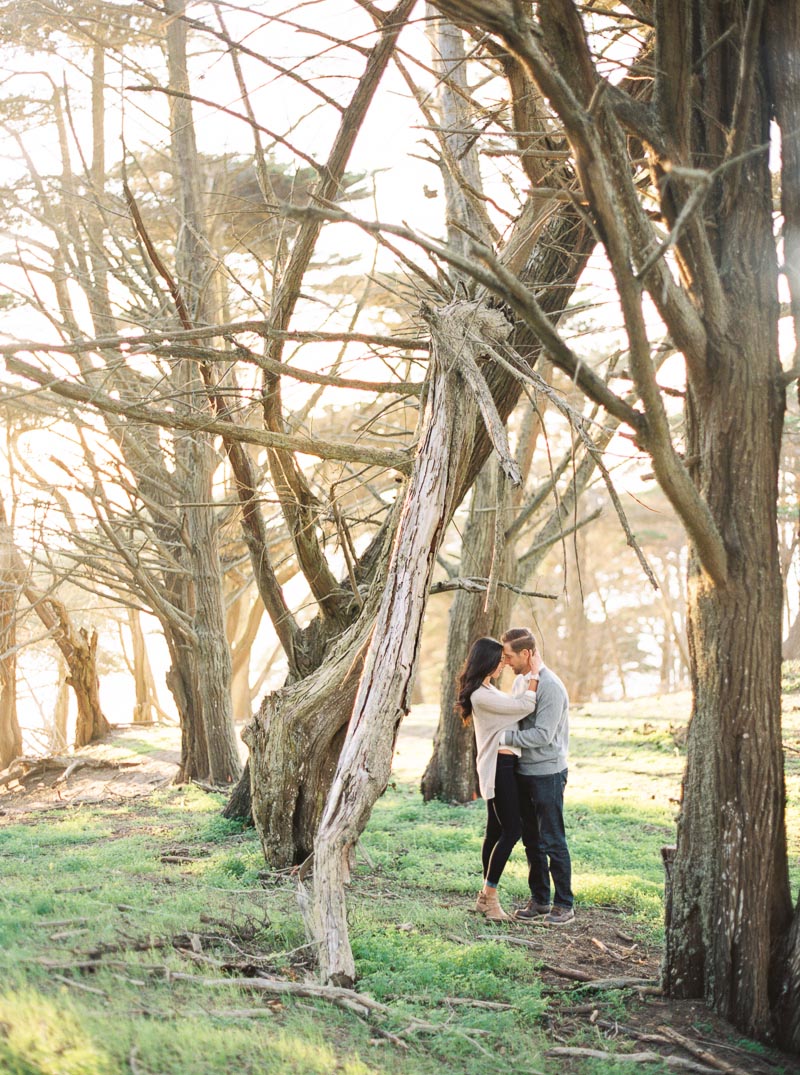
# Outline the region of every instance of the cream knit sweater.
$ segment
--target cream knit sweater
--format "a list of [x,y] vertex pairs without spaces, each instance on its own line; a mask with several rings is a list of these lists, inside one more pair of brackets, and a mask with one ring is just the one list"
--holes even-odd
[[506,694],[495,687],[482,685],[471,694],[472,713],[477,745],[477,757],[476,762],[480,791],[483,798],[488,800],[494,797],[497,754],[501,736],[506,729],[515,727],[519,720],[533,711],[536,703],[536,693],[528,690],[516,698]]

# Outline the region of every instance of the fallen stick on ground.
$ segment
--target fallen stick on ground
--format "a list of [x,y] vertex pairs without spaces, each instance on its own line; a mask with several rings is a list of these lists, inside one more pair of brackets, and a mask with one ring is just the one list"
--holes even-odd
[[440,1003],[451,1005],[465,1005],[490,1010],[494,1010],[498,1011],[505,1010],[513,1010],[514,1005],[506,1003],[488,1001],[471,998],[449,997],[443,997]]
[[715,1069],[728,1075],[750,1075],[742,1069],[715,1056],[689,1038],[681,1034],[668,1026],[659,1026],[659,1032],[668,1040],[684,1049],[697,1058],[708,1064]]
[[639,1063],[660,1063],[679,1070],[692,1072],[696,1075],[716,1075],[717,1070],[695,1062],[672,1056],[667,1056],[654,1052],[628,1053],[616,1053],[600,1050],[572,1047],[554,1047],[546,1051],[546,1055],[551,1057],[566,1056],[606,1060],[614,1062]]
[[84,766],[86,762],[82,759],[75,759],[55,781],[56,785],[66,782],[69,777],[75,770]]
[[52,977],[56,980],[76,989],[106,998],[108,995],[104,990],[86,985],[67,976],[59,974],[53,974]]
[[70,926],[83,926],[87,924],[88,919],[84,917],[77,917],[79,918],[56,920],[46,920],[33,923],[36,928],[58,928]]
[[604,989],[619,989],[633,987],[650,987],[658,984],[655,980],[636,977],[620,977],[616,978],[594,979],[581,983],[575,988],[582,990],[587,989],[591,990],[595,989],[599,990]]
[[508,934],[479,934],[476,939],[483,940],[502,941],[514,945],[522,946],[535,949],[539,949],[541,945],[534,941]]
[[549,964],[542,964],[541,969],[548,971],[562,977],[579,982],[586,983],[596,981],[592,976],[586,972],[575,969],[557,966]]
[[390,1011],[385,1005],[353,990],[339,987],[310,983],[291,982],[280,979],[263,977],[223,978],[209,978],[171,971],[164,967],[167,981],[175,980],[188,981],[208,987],[232,986],[277,995],[290,995],[325,1000],[364,1015],[374,1012],[386,1014]]
[[669,1040],[665,1036],[643,1031],[614,1020],[597,1018],[595,1025],[603,1029],[612,1030],[625,1035],[630,1036],[638,1040],[649,1042],[656,1044],[669,1044]]
[[[281,979],[262,977],[232,978],[206,978],[194,975],[173,972],[164,966],[166,981],[186,981],[208,987],[231,986],[276,995],[287,995],[326,1000],[354,1013],[363,1019],[372,1014],[383,1016],[391,1015],[391,1011],[387,1006],[351,989],[312,983],[289,982]],[[492,1055],[475,1039],[479,1036],[489,1036],[492,1032],[484,1029],[450,1026],[446,1024],[429,1023],[412,1017],[405,1028],[395,1034],[385,1030],[367,1019],[369,1027],[388,1040],[406,1047],[400,1038],[410,1033],[455,1033],[464,1038],[475,1048],[488,1056]]]

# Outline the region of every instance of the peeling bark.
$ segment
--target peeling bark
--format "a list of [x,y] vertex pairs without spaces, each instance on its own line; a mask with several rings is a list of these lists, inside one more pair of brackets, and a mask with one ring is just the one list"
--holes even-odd
[[465,457],[460,447],[474,420],[476,404],[459,370],[459,364],[479,350],[481,342],[505,338],[510,328],[501,313],[462,303],[427,313],[433,339],[429,392],[416,461],[405,497],[375,626],[369,643],[351,719],[314,846],[313,894],[306,915],[307,928],[318,948],[321,980],[339,985],[355,981],[355,967],[348,936],[344,887],[349,877],[349,859],[376,800],[388,783],[395,739],[402,717],[407,713],[419,650],[421,628],[439,545],[453,510]]

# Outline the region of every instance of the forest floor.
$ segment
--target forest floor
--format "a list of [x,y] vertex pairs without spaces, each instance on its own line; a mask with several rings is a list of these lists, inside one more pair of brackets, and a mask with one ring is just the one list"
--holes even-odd
[[[209,986],[189,985],[182,1005],[160,985],[133,1004],[122,996],[134,981],[143,986],[154,975],[174,983],[187,968],[237,981],[267,974],[295,984],[315,981],[295,901],[296,880],[289,871],[265,872],[254,834],[219,819],[219,795],[173,786],[180,746],[178,728],[162,725],[117,727],[108,739],[74,754],[7,770],[0,792],[0,868],[17,883],[0,896],[1,969],[31,964],[37,971],[17,979],[17,993],[32,996],[33,1016],[0,995],[0,1070],[22,1075],[159,1075],[188,1070],[220,1075],[242,1054],[262,1057],[253,1072],[478,1072],[491,1058],[518,1072],[588,1075],[667,1070],[722,1071],[732,1075],[799,1075],[800,1061],[750,1041],[696,1002],[670,1002],[658,995],[663,884],[659,848],[672,840],[689,698],[684,695],[573,707],[567,820],[575,870],[576,922],[551,930],[540,923],[491,924],[471,912],[484,805],[422,804],[418,789],[437,719],[436,706],[415,706],[399,735],[390,789],[377,806],[363,841],[348,900],[360,990],[385,1006],[361,1034],[348,1024],[364,1018],[329,1014],[331,1000],[280,1000],[245,987],[237,1009],[202,1008],[213,1021],[232,1020],[240,1035],[242,1020],[271,1012],[277,1027],[255,1031],[250,1045],[207,1043],[202,1063],[192,1055],[192,1036],[179,1048],[142,1029],[141,1020],[164,1008],[167,1019],[181,1019]],[[29,1044],[25,1029],[30,1020],[47,1023],[48,990],[60,981],[57,997],[79,1030],[47,1051]],[[788,804],[793,821],[800,807],[800,695],[785,696]],[[113,1017],[113,1012],[81,1010],[93,995],[124,1009],[125,1047],[104,1053],[92,1020]],[[517,850],[503,880],[502,900],[509,909],[526,898],[523,856]],[[791,824],[790,865],[798,866],[798,825]],[[305,1030],[309,1002],[317,1014],[315,1031]],[[322,1033],[329,1051],[320,1051],[313,1035]],[[152,959],[167,950],[162,967]]]

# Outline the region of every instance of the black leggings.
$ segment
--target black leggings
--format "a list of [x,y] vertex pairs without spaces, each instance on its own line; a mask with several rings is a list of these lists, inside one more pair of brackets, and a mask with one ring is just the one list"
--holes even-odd
[[521,835],[521,818],[515,771],[517,759],[515,755],[498,753],[494,798],[487,801],[487,826],[482,848],[482,856],[484,881],[494,886],[498,883],[511,852]]

